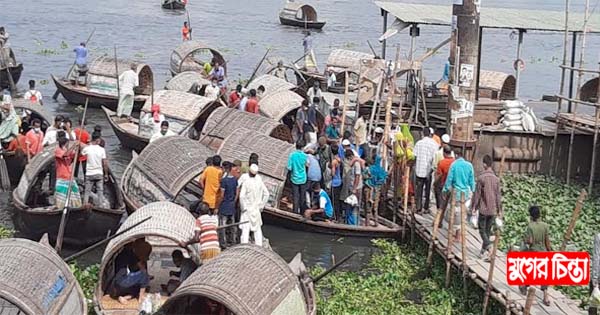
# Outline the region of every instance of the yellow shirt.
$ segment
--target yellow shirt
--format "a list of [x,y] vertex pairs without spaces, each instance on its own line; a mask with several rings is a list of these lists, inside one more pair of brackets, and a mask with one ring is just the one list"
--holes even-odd
[[217,206],[217,200],[220,193],[220,185],[223,173],[222,169],[210,166],[205,169],[200,178],[200,182],[204,183],[203,201],[207,203],[211,209],[215,209]]
[[356,145],[361,145],[367,142],[367,125],[365,121],[361,116],[356,122],[354,126],[354,133],[355,141]]

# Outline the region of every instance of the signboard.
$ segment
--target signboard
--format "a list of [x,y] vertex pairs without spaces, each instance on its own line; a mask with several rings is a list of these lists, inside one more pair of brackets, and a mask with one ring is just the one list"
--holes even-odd
[[459,79],[459,86],[464,87],[470,87],[474,79],[474,65],[470,64],[461,64],[460,66]]

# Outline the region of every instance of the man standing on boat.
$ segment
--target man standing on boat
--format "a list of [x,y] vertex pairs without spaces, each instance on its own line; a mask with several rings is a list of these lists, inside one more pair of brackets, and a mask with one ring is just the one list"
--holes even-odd
[[287,168],[290,173],[290,181],[292,185],[293,197],[293,212],[297,214],[303,214],[306,207],[306,200],[305,202],[306,194],[307,172],[309,165],[307,155],[302,151],[306,144],[303,139],[299,139],[296,143],[296,150],[292,153],[290,155],[288,159]]
[[79,84],[79,77],[83,74],[88,71],[87,64],[87,60],[88,50],[85,43],[81,42],[79,46],[74,49],[75,55],[76,55],[75,66],[71,74],[71,79],[75,82],[75,86]]
[[8,31],[7,33],[5,29],[2,25],[2,27],[0,27],[0,48],[4,47],[9,38],[9,36]]
[[183,25],[182,32],[182,37],[183,41],[187,41],[191,40],[191,35],[192,29],[189,27],[187,22],[185,20]]
[[244,182],[241,188],[239,199],[240,197],[241,215],[240,222],[249,222],[240,225],[241,230],[242,230],[240,242],[244,244],[248,243],[250,232],[253,232],[254,243],[259,246],[263,245],[262,223],[261,212],[267,204],[270,194],[260,175],[258,175],[259,167],[255,164],[251,164],[249,171],[249,176]]
[[89,145],[85,145],[81,151],[81,154],[87,157],[85,177],[85,188],[83,200],[83,204],[88,204],[90,196],[94,187],[96,191],[96,196],[94,204],[97,206],[103,207],[104,197],[104,181],[108,181],[108,161],[106,155],[105,149],[99,146],[100,135],[97,131],[92,134],[92,140]]
[[135,70],[137,69],[136,64],[131,64],[130,69],[122,73],[119,77],[120,96],[117,111],[117,115],[120,119],[124,116],[131,120],[131,114],[133,110],[134,98],[134,88],[139,86],[138,76]]
[[175,133],[169,129],[169,122],[165,120],[161,122],[161,124],[160,131],[153,134],[149,141],[149,143],[151,143],[158,139],[164,137],[177,135]]
[[283,80],[288,81],[288,80],[285,67],[284,66],[282,61],[281,60],[277,62],[277,67],[273,70],[272,75]]
[[302,43],[303,43],[304,50],[304,54],[306,55],[311,54],[311,52],[313,48],[313,38],[310,31],[307,31]]
[[44,134],[41,128],[41,121],[35,117],[32,121],[30,130],[26,134],[26,138],[27,154],[32,157],[36,155],[42,151],[43,147],[42,143],[44,138]]

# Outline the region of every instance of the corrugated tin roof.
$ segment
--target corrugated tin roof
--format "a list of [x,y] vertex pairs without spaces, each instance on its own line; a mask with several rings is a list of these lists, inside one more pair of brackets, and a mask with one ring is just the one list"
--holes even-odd
[[[480,26],[486,28],[519,29],[546,31],[564,31],[564,12],[558,11],[532,10],[497,8],[492,8],[483,6],[481,9]],[[452,19],[452,5],[432,5],[414,4],[385,1],[374,1],[377,6],[393,15],[398,19],[406,23],[413,24],[441,25],[449,26]],[[574,31],[583,31],[584,14],[580,13],[569,13],[569,30]],[[596,14],[590,16],[588,23],[588,32],[593,33],[600,33],[600,16]]]

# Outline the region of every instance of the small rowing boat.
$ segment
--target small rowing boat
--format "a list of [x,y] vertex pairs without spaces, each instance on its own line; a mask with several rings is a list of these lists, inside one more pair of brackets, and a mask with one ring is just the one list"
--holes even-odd
[[284,8],[280,11],[279,16],[280,22],[282,25],[286,25],[304,28],[307,29],[321,29],[325,26],[326,22],[318,20],[317,15],[316,9],[312,6],[304,3],[293,1],[295,2],[287,2]]
[[163,0],[161,5],[163,9],[178,10],[184,10],[187,4],[187,0]]
[[17,84],[20,79],[23,69],[23,64],[17,62],[14,53],[10,47],[2,47],[0,53],[0,89],[10,89],[11,87],[9,76],[9,73],[15,85]]
[[[52,75],[52,78],[58,90],[70,104],[85,104],[87,98],[89,101],[89,106],[99,108],[103,105],[112,110],[116,111],[118,104],[117,78],[116,67],[114,59],[106,56],[102,56],[95,59],[90,65],[85,77],[85,84],[76,84],[76,82],[70,79],[70,75],[62,79]],[[119,75],[125,71],[130,69],[132,63],[136,65],[136,71],[138,75],[139,85],[135,90],[134,106],[134,110],[139,110],[143,105],[152,90],[153,82],[153,73],[151,69],[148,65],[125,60],[119,60],[118,65]]]
[[[54,240],[57,235],[62,216],[62,209],[57,208],[54,204],[54,187],[50,187],[50,172],[55,172],[54,146],[49,146],[30,160],[17,187],[13,192],[13,203],[17,209],[18,218],[17,223],[25,234],[33,238],[40,238],[43,234],[48,233],[49,237]],[[109,172],[109,180],[104,183],[104,201],[101,205],[96,201],[89,209],[84,207],[69,208],[64,237],[64,243],[77,246],[85,246],[104,239],[108,233],[116,231],[125,212],[125,207],[121,191],[112,172]],[[83,185],[80,185],[79,190],[83,198]]]
[[204,67],[206,63],[210,64],[212,60],[218,61],[221,66],[223,66],[226,73],[227,69],[226,61],[221,53],[215,49],[211,48],[205,44],[201,42],[193,40],[185,41],[172,51],[170,59],[170,70],[172,75],[174,76],[185,71],[195,71],[201,73],[205,76],[209,74],[204,72]]

